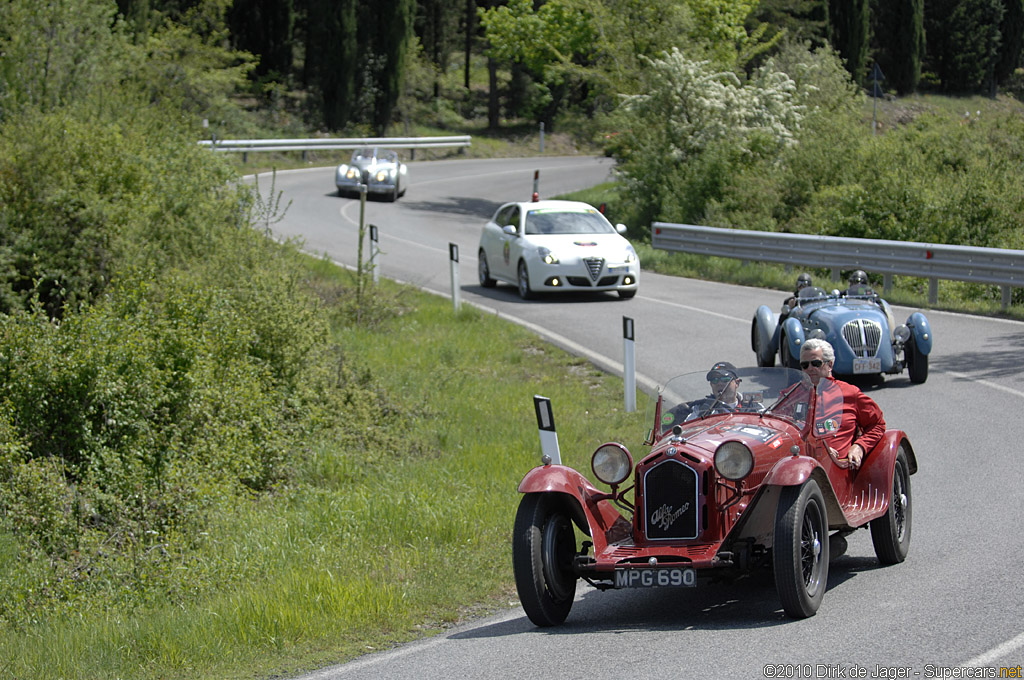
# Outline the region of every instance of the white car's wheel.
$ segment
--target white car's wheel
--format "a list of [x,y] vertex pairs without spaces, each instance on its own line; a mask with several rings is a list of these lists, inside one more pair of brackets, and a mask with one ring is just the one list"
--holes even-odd
[[534,294],[530,286],[528,269],[526,263],[521,260],[518,267],[518,291],[521,298],[525,300],[533,299]]
[[480,249],[478,256],[478,275],[480,286],[487,288],[493,288],[496,284],[496,280],[490,277],[488,260],[483,249]]

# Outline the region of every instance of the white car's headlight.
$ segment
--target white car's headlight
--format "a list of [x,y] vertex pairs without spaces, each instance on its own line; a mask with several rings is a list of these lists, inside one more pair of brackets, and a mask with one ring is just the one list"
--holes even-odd
[[728,441],[719,446],[714,455],[714,465],[719,474],[729,480],[736,481],[744,478],[750,473],[753,467],[753,455],[748,447],[737,441]]
[[558,264],[559,260],[557,256],[548,248],[544,247],[540,247],[538,250],[538,255],[543,262],[547,264]]
[[630,264],[637,261],[638,257],[634,249],[630,246],[627,250],[624,260],[625,263]]
[[611,486],[618,485],[628,477],[632,469],[632,459],[630,453],[623,445],[616,443],[606,443],[599,447],[592,456],[592,468],[595,475],[600,481]]

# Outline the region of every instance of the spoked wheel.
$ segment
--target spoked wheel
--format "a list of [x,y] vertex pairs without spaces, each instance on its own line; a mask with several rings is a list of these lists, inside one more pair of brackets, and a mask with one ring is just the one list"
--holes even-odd
[[482,287],[489,288],[495,287],[496,281],[490,277],[489,266],[486,255],[483,249],[480,249],[478,256],[478,274],[479,282]]
[[892,494],[886,514],[870,522],[872,540],[876,554],[880,562],[887,565],[903,562],[908,554],[911,536],[912,502],[909,469],[905,449],[901,445],[896,456],[893,478]]
[[828,521],[822,494],[816,482],[808,479],[802,486],[784,487],[781,491],[776,517],[773,552],[773,562],[776,586],[783,608],[788,615],[795,618],[806,618],[814,615],[820,606],[827,585],[829,554]]
[[518,291],[521,298],[525,300],[533,299],[534,294],[530,286],[528,270],[525,262],[520,261],[518,268]]
[[922,353],[918,350],[916,341],[911,339],[906,346],[904,351],[908,370],[909,377],[912,383],[919,384],[923,383],[927,380],[928,372],[928,355]]
[[523,609],[534,624],[542,627],[558,625],[564,622],[573,604],[577,579],[572,570],[572,564],[576,551],[576,541],[572,522],[555,494],[530,493],[524,496],[519,506],[515,522],[513,541],[513,564],[516,586]]

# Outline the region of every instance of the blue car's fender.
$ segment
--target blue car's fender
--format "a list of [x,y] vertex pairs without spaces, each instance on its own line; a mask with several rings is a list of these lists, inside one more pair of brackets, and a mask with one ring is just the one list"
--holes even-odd
[[757,308],[753,321],[751,337],[752,349],[756,355],[758,366],[767,367],[774,366],[776,353],[778,348],[778,325],[777,315],[766,305],[762,305]]
[[920,353],[924,355],[928,355],[932,348],[933,337],[928,320],[921,312],[915,312],[907,319],[906,324],[911,331],[915,346]]

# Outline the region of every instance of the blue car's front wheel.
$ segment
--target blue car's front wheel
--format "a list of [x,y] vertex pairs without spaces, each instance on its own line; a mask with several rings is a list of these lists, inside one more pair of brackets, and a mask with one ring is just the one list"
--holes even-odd
[[928,372],[928,355],[923,353],[917,348],[917,344],[913,338],[911,338],[904,350],[909,376],[912,383],[919,384],[923,383],[927,380]]

